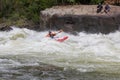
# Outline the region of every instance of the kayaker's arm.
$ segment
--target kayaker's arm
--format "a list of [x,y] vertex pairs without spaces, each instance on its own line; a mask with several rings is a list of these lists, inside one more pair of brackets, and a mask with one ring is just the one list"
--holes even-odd
[[[51,35],[55,36],[57,36],[55,35],[64,31],[61,29],[57,32],[51,32]],[[47,33],[46,37],[50,37],[49,33],[48,35]]]

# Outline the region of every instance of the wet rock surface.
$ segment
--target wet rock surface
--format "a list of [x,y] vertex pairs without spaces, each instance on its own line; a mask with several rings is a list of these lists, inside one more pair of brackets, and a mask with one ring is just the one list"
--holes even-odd
[[3,23],[1,24],[0,25],[0,31],[7,31],[12,30],[12,28],[4,23]]

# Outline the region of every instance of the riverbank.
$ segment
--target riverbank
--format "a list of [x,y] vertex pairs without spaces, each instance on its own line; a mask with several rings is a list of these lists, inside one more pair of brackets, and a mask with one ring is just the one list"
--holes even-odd
[[25,19],[26,18],[14,19],[2,19],[4,18],[0,19],[0,31],[8,31],[12,29],[11,26],[15,26],[19,28],[25,28],[33,30],[36,30],[36,32],[39,26],[39,24],[35,24],[33,21]]
[[[97,5],[68,5],[66,6],[54,6],[50,8],[48,8],[40,12],[40,25],[38,22],[37,24],[35,23],[31,20],[29,20],[24,17],[17,18],[3,19],[3,17],[0,21],[0,30],[2,31],[6,31],[11,30],[10,26],[16,26],[22,28],[26,28],[38,31],[53,29],[58,29],[62,28],[63,30],[68,32],[75,31],[81,32],[82,31],[93,33],[108,33],[113,32],[119,29],[120,23],[120,10],[119,12],[120,7],[118,6],[116,6],[110,5],[111,9],[109,13],[108,14],[104,13],[104,10],[102,10],[102,12],[97,14],[96,11],[96,9]],[[105,6],[104,4],[103,7]]]

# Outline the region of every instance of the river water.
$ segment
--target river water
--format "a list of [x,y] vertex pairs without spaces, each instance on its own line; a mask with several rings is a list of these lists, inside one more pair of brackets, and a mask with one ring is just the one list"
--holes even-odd
[[59,37],[66,36],[70,36],[68,37],[70,38],[63,42],[58,42],[53,39],[51,39],[44,36],[47,34],[47,31],[42,32],[38,32],[31,30],[23,28],[23,29],[13,27],[13,30],[12,30],[8,32],[0,32],[0,80],[120,80],[120,31],[117,31],[113,33],[107,34],[89,34],[82,32],[78,33],[78,35],[74,35],[63,32],[57,35]]

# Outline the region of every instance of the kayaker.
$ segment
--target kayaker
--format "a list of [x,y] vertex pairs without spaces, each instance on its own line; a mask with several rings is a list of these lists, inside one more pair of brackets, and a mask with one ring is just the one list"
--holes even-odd
[[59,33],[63,32],[63,30],[61,28],[58,32],[54,32],[50,31],[49,32],[46,36],[47,37],[53,38]]

